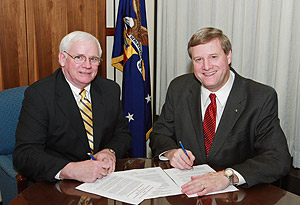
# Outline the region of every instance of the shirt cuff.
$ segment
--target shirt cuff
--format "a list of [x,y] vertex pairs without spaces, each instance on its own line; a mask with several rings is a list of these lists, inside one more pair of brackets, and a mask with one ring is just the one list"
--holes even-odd
[[63,180],[58,176],[60,176],[61,170],[55,175],[55,179],[59,180]]
[[234,172],[234,174],[238,177],[239,181],[237,184],[234,185],[238,185],[238,186],[246,183],[245,179],[243,177],[240,173],[235,170],[231,168]]
[[160,154],[159,156],[159,160],[164,161],[168,161],[169,159],[168,158],[164,156],[164,153],[168,152],[170,150],[166,151]]

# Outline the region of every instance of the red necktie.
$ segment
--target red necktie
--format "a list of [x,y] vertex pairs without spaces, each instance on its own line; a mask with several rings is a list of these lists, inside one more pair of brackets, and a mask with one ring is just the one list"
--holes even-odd
[[209,153],[210,148],[212,144],[214,136],[215,136],[216,120],[217,105],[216,104],[216,95],[211,93],[209,96],[211,102],[207,108],[205,114],[203,124],[204,134],[206,151],[206,155],[210,154]]

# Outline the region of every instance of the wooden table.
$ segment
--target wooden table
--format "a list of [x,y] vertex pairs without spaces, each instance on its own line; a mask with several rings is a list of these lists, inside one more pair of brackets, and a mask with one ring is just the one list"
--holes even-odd
[[[253,187],[249,189],[245,189],[238,187],[239,191],[235,192],[226,193],[207,196],[202,197],[188,198],[184,195],[170,196],[146,200],[141,203],[144,205],[159,205],[180,204],[184,205],[193,204],[253,204],[269,205],[268,204],[300,205],[300,196],[290,193],[272,185],[262,184]],[[10,204],[14,205],[31,204],[69,204],[67,205],[76,204],[82,204],[83,196],[88,196],[90,200],[89,200],[88,204],[101,205],[111,205],[126,204],[96,195],[86,193],[75,189],[75,187],[81,184],[81,182],[68,180],[57,182],[44,182],[44,181],[36,183],[26,189],[11,201]],[[137,168],[142,168],[155,167],[159,166],[164,169],[167,168],[171,168],[168,162],[164,162],[157,160],[138,158],[134,159],[123,159],[117,161],[116,170],[127,170]]]

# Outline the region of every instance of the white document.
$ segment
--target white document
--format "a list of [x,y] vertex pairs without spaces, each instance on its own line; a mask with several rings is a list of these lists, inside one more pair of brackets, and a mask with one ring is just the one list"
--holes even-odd
[[126,171],[122,171],[122,174],[131,176],[136,178],[148,180],[155,182],[161,183],[161,185],[154,190],[146,199],[155,198],[169,196],[182,194],[181,189],[177,184],[175,184],[169,176],[159,167],[152,167],[154,168],[138,169],[130,170]]
[[[169,196],[182,194],[181,190],[181,186],[190,181],[192,176],[196,176],[205,174],[209,172],[216,172],[210,166],[206,165],[193,166],[194,170],[182,170],[174,168],[162,170],[160,167],[147,168],[143,169],[137,169],[115,172],[101,179],[99,179],[92,183],[84,183],[75,188],[75,189],[95,194],[123,202],[133,204],[139,204],[145,199]],[[235,186],[230,186],[223,190],[207,194],[207,195],[235,191],[239,190]],[[193,195],[189,195],[188,197],[196,197],[197,193]]]
[[[210,165],[205,164],[203,165],[193,166],[193,169],[191,170],[182,170],[174,168],[164,170],[175,182],[180,187],[190,181],[192,176],[196,176],[203,175],[209,172],[214,172],[216,171],[209,166]],[[231,185],[226,188],[226,189],[220,191],[212,192],[205,195],[208,195],[222,193],[235,191],[239,191],[238,190],[235,186]],[[197,197],[197,194],[192,194],[194,195],[188,195],[188,197]]]
[[97,180],[92,183],[84,183],[76,187],[76,189],[109,198],[119,201],[131,204],[139,204],[151,194],[153,190],[154,190],[162,184],[159,183],[130,176],[121,172],[114,172],[109,175]]

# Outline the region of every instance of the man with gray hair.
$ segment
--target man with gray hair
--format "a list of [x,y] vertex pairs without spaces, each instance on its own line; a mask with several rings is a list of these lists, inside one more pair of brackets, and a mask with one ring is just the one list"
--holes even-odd
[[51,181],[66,179],[72,179],[84,182],[92,182],[114,171],[116,158],[122,158],[130,148],[132,140],[122,109],[120,98],[120,89],[117,83],[97,76],[98,68],[102,51],[99,41],[91,34],[80,31],[74,31],[65,36],[60,43],[59,62],[61,66],[50,76],[36,82],[26,89],[24,99],[16,132],[16,143],[13,155],[14,166],[21,174],[30,179],[36,181],[42,180]]

